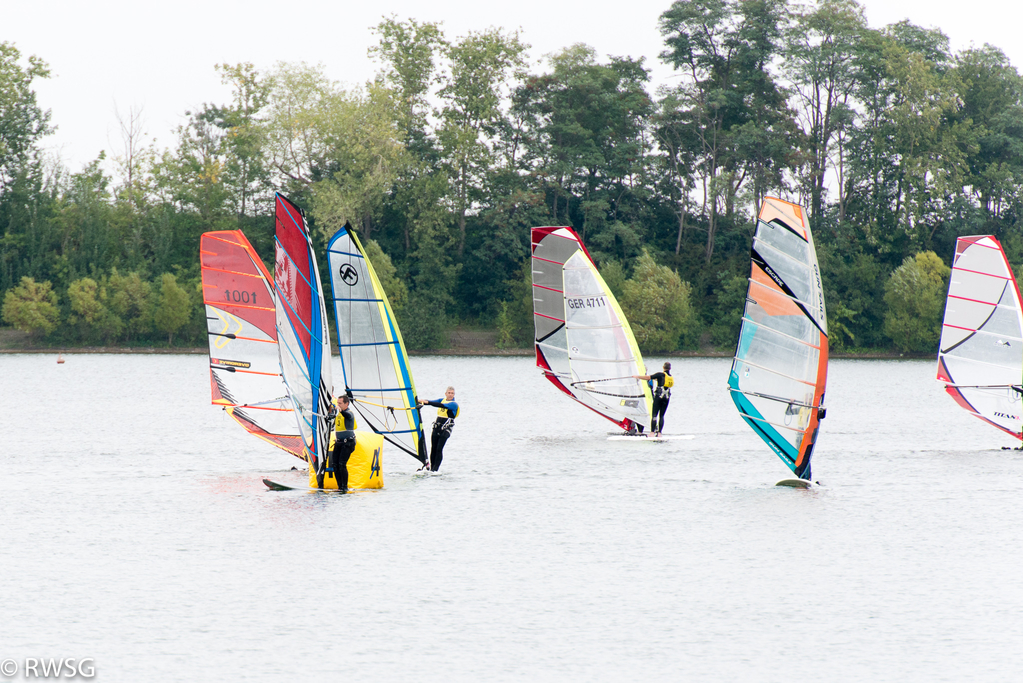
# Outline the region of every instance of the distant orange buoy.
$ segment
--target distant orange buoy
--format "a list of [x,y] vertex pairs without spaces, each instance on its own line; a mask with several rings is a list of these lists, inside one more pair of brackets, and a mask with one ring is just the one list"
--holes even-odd
[[55,361],[59,364],[63,364],[65,361],[65,360],[61,354],[58,354],[57,361]]

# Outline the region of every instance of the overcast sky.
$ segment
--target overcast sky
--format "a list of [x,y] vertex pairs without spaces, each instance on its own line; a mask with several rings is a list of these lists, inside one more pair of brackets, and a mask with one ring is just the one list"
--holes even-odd
[[[263,70],[280,61],[322,63],[331,77],[351,85],[370,80],[379,66],[367,56],[367,48],[377,42],[370,30],[384,15],[442,22],[448,39],[491,26],[520,31],[532,61],[579,41],[594,46],[599,55],[645,56],[656,86],[669,80],[673,73],[657,59],[664,46],[657,28],[658,16],[671,5],[669,0],[628,0],[587,5],[561,0],[521,0],[505,3],[456,0],[386,0],[356,2],[185,0],[157,4],[135,0],[51,0],[47,2],[1,0],[0,41],[13,42],[24,55],[37,55],[49,63],[54,76],[35,85],[41,107],[51,109],[58,132],[45,141],[75,172],[105,149],[115,155],[121,144],[116,115],[141,106],[147,133],[165,147],[174,144],[173,129],[185,121],[184,112],[205,103],[228,103],[231,91],[220,82],[213,65],[250,61]],[[923,26],[940,28],[951,38],[953,50],[989,42],[1003,50],[1017,68],[1023,68],[1023,4],[1018,0],[861,0],[872,28],[904,19]]]

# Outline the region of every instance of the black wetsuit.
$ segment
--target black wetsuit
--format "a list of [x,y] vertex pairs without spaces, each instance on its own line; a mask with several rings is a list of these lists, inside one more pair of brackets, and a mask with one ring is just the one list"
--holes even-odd
[[440,399],[435,401],[427,401],[426,405],[438,407],[438,416],[434,424],[432,433],[430,459],[431,471],[438,471],[443,458],[443,451],[445,443],[449,439],[454,425],[454,421],[460,409],[455,401],[445,402]]
[[348,485],[348,478],[347,463],[356,446],[356,438],[354,430],[356,426],[355,418],[350,408],[337,413],[335,425],[336,436],[335,443],[330,460],[328,470],[332,470],[340,491],[347,491]]
[[666,381],[666,377],[671,377],[670,373],[659,372],[650,375],[650,379],[654,382],[652,389],[653,398],[652,409],[652,417],[651,432],[656,433],[662,432],[664,428],[664,418],[670,399],[670,388],[665,386]]

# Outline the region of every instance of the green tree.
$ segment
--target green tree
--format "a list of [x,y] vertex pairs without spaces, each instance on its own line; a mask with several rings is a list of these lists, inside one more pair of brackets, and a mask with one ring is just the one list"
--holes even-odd
[[[638,253],[641,236],[636,218],[637,195],[645,194],[644,180],[649,143],[645,140],[646,123],[652,112],[652,101],[644,89],[649,76],[640,59],[611,58],[607,64],[598,63],[595,50],[588,45],[576,44],[549,57],[550,73],[529,77],[515,93],[513,111],[523,122],[523,159],[530,171],[544,179],[553,222],[566,221],[577,225],[584,240],[618,256],[630,258]],[[624,245],[621,238],[632,243]]]
[[369,48],[369,53],[378,57],[383,63],[382,79],[394,93],[398,123],[404,133],[404,143],[415,152],[426,144],[429,105],[428,95],[435,77],[439,52],[448,45],[439,24],[430,22],[417,22],[414,18],[402,23],[392,16],[381,21],[373,30],[380,38],[378,45]]
[[110,296],[108,305],[111,311],[124,322],[126,335],[130,341],[151,333],[153,324],[152,295],[152,286],[137,272],[132,272],[122,276],[115,267],[107,280],[107,290]]
[[28,56],[27,66],[23,66],[20,52],[13,43],[0,42],[0,196],[4,195],[9,186],[38,151],[37,144],[41,138],[52,131],[49,125],[50,111],[39,108],[32,85],[34,80],[50,77],[49,66],[40,57]]
[[935,349],[940,338],[947,282],[951,269],[931,250],[906,258],[902,265],[894,271],[885,286],[884,300],[888,307],[884,322],[884,331],[900,350],[906,352],[926,352]]
[[216,68],[220,74],[222,83],[229,84],[233,87],[231,106],[211,108],[215,124],[226,132],[222,146],[225,157],[225,182],[230,188],[236,212],[239,216],[249,215],[259,204],[261,199],[269,199],[269,174],[264,153],[263,132],[259,125],[259,117],[269,101],[269,83],[257,71],[252,63],[245,62],[232,65],[219,63]]
[[404,310],[408,300],[408,287],[397,275],[397,270],[393,264],[391,258],[384,252],[375,240],[367,240],[363,245],[368,259],[373,265],[374,270],[386,295],[395,316],[400,316]]
[[345,90],[323,73],[322,67],[282,63],[267,77],[270,84],[268,114],[263,126],[269,161],[295,190],[310,191],[312,199],[311,218],[322,235],[327,239],[347,222],[351,222],[367,240],[372,238],[376,220],[381,213],[385,196],[393,186],[398,171],[405,161],[391,93],[381,84],[370,84],[365,91],[359,89]]
[[[856,84],[855,61],[860,34],[867,28],[862,6],[854,0],[816,0],[815,4],[796,12],[795,20],[786,33],[785,70],[792,82],[801,106],[801,121],[807,145],[807,184],[809,188],[811,218],[820,219],[823,208],[826,176],[832,156],[832,143],[851,121],[851,100]],[[843,160],[840,153],[835,166],[843,169]]]
[[707,263],[713,257],[720,213],[730,216],[739,186],[747,177],[743,167],[748,159],[735,153],[735,136],[746,122],[760,120],[763,127],[775,120],[783,131],[787,127],[784,97],[771,76],[769,66],[779,49],[783,3],[779,0],[677,0],[660,16],[660,29],[667,47],[660,57],[679,71],[684,81],[674,90],[677,104],[687,109],[694,134],[701,146],[698,168],[703,180],[704,212],[707,217],[707,239],[704,256]]
[[450,75],[438,94],[443,104],[440,114],[442,122],[438,134],[454,192],[452,202],[458,228],[457,255],[462,258],[465,246],[467,213],[481,197],[481,189],[492,163],[492,151],[489,140],[490,134],[505,117],[501,106],[510,76],[523,64],[523,54],[528,46],[519,40],[518,34],[506,35],[495,28],[480,32],[471,32],[455,44],[446,45],[445,52],[450,64]]
[[157,331],[168,333],[168,344],[173,344],[173,335],[189,321],[191,310],[191,303],[187,290],[178,284],[175,275],[166,272],[160,279],[160,291],[157,297],[154,314],[154,324]]
[[20,330],[37,335],[47,335],[54,331],[59,322],[59,311],[57,307],[57,296],[49,282],[36,283],[32,277],[23,277],[19,285],[5,292],[2,314],[3,320]]
[[100,339],[106,342],[112,341],[122,333],[125,324],[108,306],[109,300],[106,288],[91,278],[82,278],[71,283],[67,289],[72,311],[67,323],[78,327],[80,338],[89,341]]
[[691,288],[688,282],[683,282],[677,273],[666,266],[659,265],[645,249],[637,260],[632,278],[624,283],[622,304],[641,350],[645,352],[668,352],[677,350],[681,343],[693,343],[697,336],[694,329],[696,320],[691,303]]

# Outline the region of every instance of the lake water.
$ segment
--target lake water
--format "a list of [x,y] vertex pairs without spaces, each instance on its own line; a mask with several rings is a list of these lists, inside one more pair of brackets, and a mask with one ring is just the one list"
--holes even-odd
[[726,390],[729,359],[675,359],[676,382],[665,432],[695,434],[695,439],[652,443],[606,441],[611,424],[564,397],[542,378],[529,358],[412,358],[420,395],[435,398],[453,383],[462,409],[439,476],[415,476],[416,461],[394,449],[384,451],[385,489],[347,495],[266,491],[261,476],[304,483],[298,459],[255,440],[209,403],[207,360],[204,356],[71,355],[63,366],[51,355],[0,355],[0,515],[0,659],[92,657],[98,681],[357,680],[388,681],[909,681],[1008,681],[1018,676],[1023,629],[1023,453],[1000,450],[1012,440],[965,413],[939,388],[931,361],[833,361],[813,472],[824,487],[806,492],[773,486],[790,472],[738,417]]

